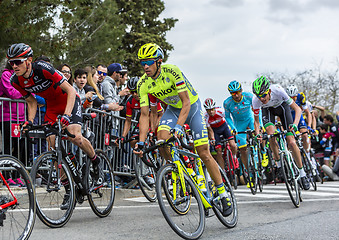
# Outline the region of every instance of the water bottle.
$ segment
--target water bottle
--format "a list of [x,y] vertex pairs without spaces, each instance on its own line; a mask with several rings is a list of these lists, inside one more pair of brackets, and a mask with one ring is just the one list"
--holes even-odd
[[197,182],[200,189],[205,195],[207,192],[205,181],[204,177],[202,175],[198,175],[197,178]]

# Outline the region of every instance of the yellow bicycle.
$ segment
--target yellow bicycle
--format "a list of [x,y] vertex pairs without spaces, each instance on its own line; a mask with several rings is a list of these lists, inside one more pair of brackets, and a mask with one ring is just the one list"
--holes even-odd
[[[224,171],[219,167],[220,172],[227,191],[233,206],[233,212],[225,218],[222,214],[222,207],[219,195],[216,187],[209,175],[206,168],[197,154],[190,152],[193,149],[180,139],[173,137],[167,140],[157,141],[155,145],[145,150],[144,154],[160,147],[169,147],[171,152],[172,159],[171,162],[161,167],[157,175],[156,189],[159,206],[166,220],[173,230],[181,237],[187,239],[198,239],[203,233],[205,226],[205,218],[210,216],[209,210],[212,209],[222,224],[229,228],[236,226],[238,219],[237,203],[230,183]],[[188,167],[187,162],[188,158],[192,164]]]

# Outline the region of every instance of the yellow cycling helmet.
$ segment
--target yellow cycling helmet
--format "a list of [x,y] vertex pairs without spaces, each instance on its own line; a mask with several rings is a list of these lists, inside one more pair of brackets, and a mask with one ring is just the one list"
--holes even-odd
[[149,43],[145,44],[139,49],[138,54],[138,60],[151,59],[160,59],[164,58],[164,54],[162,49],[156,44],[152,43]]

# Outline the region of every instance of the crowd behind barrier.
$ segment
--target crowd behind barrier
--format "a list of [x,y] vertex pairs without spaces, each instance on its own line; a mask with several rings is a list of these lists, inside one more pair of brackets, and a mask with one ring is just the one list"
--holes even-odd
[[[126,144],[119,147],[115,145],[115,139],[122,134],[125,118],[118,116],[112,112],[107,112],[92,108],[86,109],[86,113],[96,113],[96,118],[89,122],[89,130],[94,133],[94,138],[92,142],[94,149],[102,149],[107,155],[110,160],[116,175],[125,176],[134,176],[134,159],[136,156],[132,154],[132,150],[129,144]],[[24,114],[24,118],[13,120],[11,113],[9,121],[4,121],[4,116],[3,105],[9,105],[10,113],[15,109],[16,109],[18,113],[19,104],[24,104],[24,113],[27,109],[26,103],[24,100],[16,99],[12,99],[0,97],[1,125],[0,129],[1,131],[0,153],[15,156],[25,165],[27,169],[30,169],[35,158],[46,150],[46,140],[43,138],[35,139],[35,144],[30,143],[27,139],[20,134],[20,123],[26,121],[26,114]],[[79,152],[75,146],[70,145],[66,148],[74,153],[78,157],[85,154]],[[38,111],[36,119],[39,120],[33,124],[41,124],[41,118],[42,112]],[[132,128],[138,123],[132,119]],[[89,137],[90,132],[88,132],[83,134]]]

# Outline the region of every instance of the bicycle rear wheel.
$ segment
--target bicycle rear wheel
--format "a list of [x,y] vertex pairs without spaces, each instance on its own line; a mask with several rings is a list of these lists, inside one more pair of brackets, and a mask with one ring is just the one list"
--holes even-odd
[[[62,160],[60,175],[58,177],[56,167],[58,160],[53,152],[45,152],[38,157],[32,166],[31,175],[32,181],[36,188],[36,193],[37,213],[40,220],[49,227],[54,228],[58,228],[64,226],[69,220],[73,212],[75,204],[75,191],[74,184],[68,165]],[[68,182],[67,187],[62,184],[58,185],[59,179],[63,179],[63,182]],[[64,206],[63,211],[61,208],[62,204]],[[68,198],[66,195],[67,191]]]
[[235,171],[235,167],[233,163],[232,156],[228,148],[224,151],[226,152],[226,157],[224,154],[225,170],[229,179],[230,184],[235,188],[233,189],[237,189],[237,179]]
[[[231,228],[235,227],[238,221],[238,217],[237,202],[233,191],[230,183],[227,177],[225,172],[219,166],[220,175],[221,173],[222,180],[225,186],[226,192],[227,190],[228,195],[231,199],[233,210],[231,214],[225,218],[222,214],[215,206],[213,206],[213,210],[215,213],[220,222],[225,226],[229,228]],[[210,189],[213,194],[214,198],[218,196],[218,192],[216,188],[214,182],[213,184],[209,184]],[[222,209],[221,202],[218,203],[220,204],[219,208]]]
[[302,160],[304,169],[307,177],[315,192],[317,189],[316,181],[317,179],[315,168],[314,170],[310,159],[307,155],[304,149],[301,152]]
[[258,186],[261,193],[263,190],[264,178],[263,180],[264,176],[264,169],[262,165],[262,156],[261,151],[258,151],[258,160],[257,164],[258,174]]
[[109,161],[105,153],[101,150],[95,150],[96,154],[100,157],[102,170],[104,173],[104,181],[99,185],[94,181],[92,181],[92,176],[91,172],[93,172],[93,168],[91,168],[90,173],[88,177],[88,198],[91,208],[96,215],[100,217],[107,217],[111,212],[113,207],[115,196],[115,186],[114,175],[113,170]]
[[[184,178],[183,185],[180,181],[178,172],[175,166],[168,164],[159,169],[156,186],[158,202],[161,210],[167,222],[174,231],[181,237],[187,239],[198,239],[203,233],[205,225],[205,216],[204,207],[200,196],[192,180],[184,173]],[[174,178],[177,177],[178,181]]]
[[258,182],[257,170],[254,156],[252,151],[251,148],[248,148],[248,180],[250,188],[251,191],[254,196],[257,192]]
[[[0,205],[2,208],[0,211],[0,233],[1,239],[28,239],[32,232],[35,221],[36,211],[35,192],[30,177],[23,164],[15,158],[11,156],[0,156]],[[11,178],[12,180],[19,177],[24,186],[7,186],[8,183],[6,179]],[[17,202],[10,206],[6,207],[3,205],[8,204],[16,200],[13,198],[16,198]]]
[[156,178],[156,174],[154,170],[154,168],[148,166],[139,158],[135,158],[135,165],[134,163],[135,169],[136,177],[140,188],[144,195],[147,199],[148,201],[153,202],[156,200],[156,190],[155,186]]
[[[280,160],[281,158],[282,163],[281,165],[285,184],[293,204],[298,208],[300,204],[300,187],[297,180],[296,175],[296,173],[297,169],[295,168],[293,163],[289,164],[287,157],[284,153],[281,153]],[[289,160],[293,161],[293,158]]]

